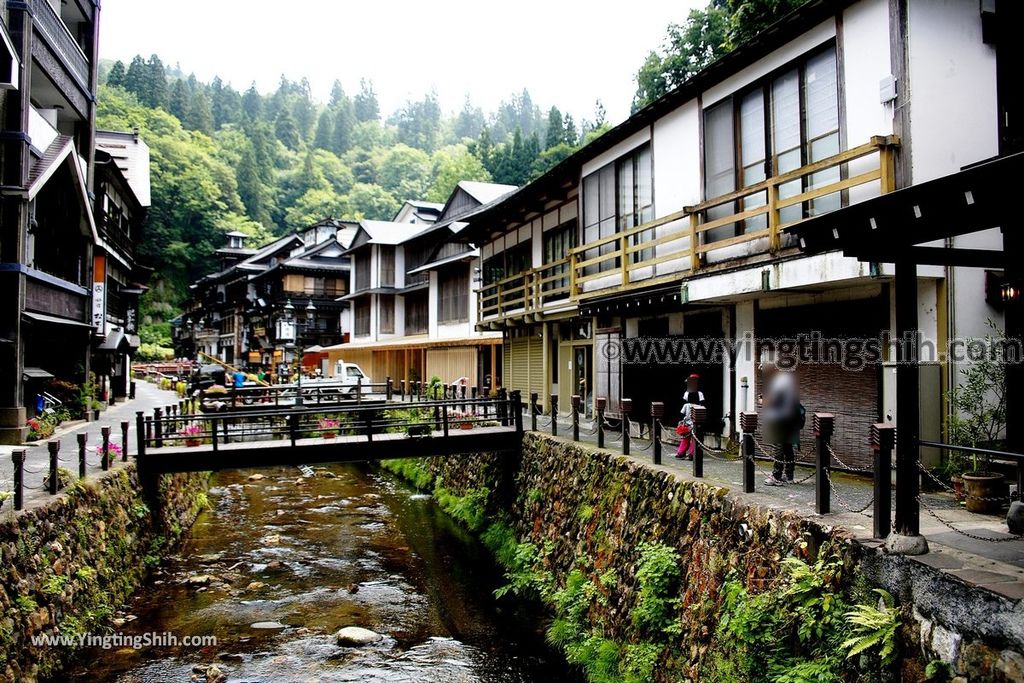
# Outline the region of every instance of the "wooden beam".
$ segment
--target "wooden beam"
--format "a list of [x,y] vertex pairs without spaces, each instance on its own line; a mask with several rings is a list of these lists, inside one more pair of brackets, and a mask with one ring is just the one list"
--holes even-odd
[[917,265],[957,266],[995,269],[1002,269],[1006,267],[1006,251],[985,249],[914,246],[897,252],[886,252],[873,249],[864,250],[854,249],[844,250],[844,255],[853,256],[863,261],[882,262],[892,263],[899,259],[905,258]]

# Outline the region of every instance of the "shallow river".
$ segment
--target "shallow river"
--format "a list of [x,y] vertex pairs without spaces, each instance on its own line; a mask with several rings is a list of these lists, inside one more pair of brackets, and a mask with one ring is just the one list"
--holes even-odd
[[[497,603],[490,592],[501,583],[501,574],[482,547],[441,513],[430,498],[418,495],[388,475],[354,466],[335,466],[310,479],[289,468],[259,471],[262,479],[249,481],[250,472],[218,473],[209,494],[211,510],[200,516],[178,558],[163,567],[122,614],[131,620],[118,630],[129,635],[217,636],[217,645],[95,649],[84,652],[71,681],[168,682],[204,680],[201,669],[215,663],[232,682],[311,681],[405,681],[510,683],[524,681],[573,680],[562,660],[542,643],[536,614],[508,602]],[[332,634],[350,624],[383,633],[384,640],[364,648],[339,647]]]

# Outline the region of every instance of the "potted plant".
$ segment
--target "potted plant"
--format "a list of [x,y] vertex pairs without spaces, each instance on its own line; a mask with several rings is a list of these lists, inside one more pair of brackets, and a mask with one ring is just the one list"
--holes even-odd
[[178,433],[181,438],[185,441],[186,446],[191,447],[199,447],[202,443],[202,430],[199,424],[193,423],[181,428]]
[[474,426],[471,414],[467,414],[458,412],[453,412],[450,417],[452,422],[460,429],[468,430],[473,428]]
[[[972,361],[970,366],[960,371],[960,381],[947,393],[951,412],[948,421],[949,437],[951,444],[979,448],[1001,448],[1006,426],[1005,380],[1005,359],[1002,352],[1005,347],[1005,337],[990,320],[987,325],[995,331],[996,336],[985,335],[985,352],[980,359]],[[992,468],[991,457],[970,451],[952,451],[949,455],[951,460],[963,463],[963,470],[960,474],[965,491],[966,507],[969,511],[989,514],[999,512],[1008,499],[1008,487],[1003,476]]]
[[[110,461],[120,460],[123,452],[121,446],[117,443],[112,441],[108,443],[108,452]],[[95,452],[101,459],[103,454],[103,445],[101,443],[96,446]]]
[[320,418],[319,423],[320,433],[323,439],[332,439],[337,436],[340,425],[340,421],[332,418]]

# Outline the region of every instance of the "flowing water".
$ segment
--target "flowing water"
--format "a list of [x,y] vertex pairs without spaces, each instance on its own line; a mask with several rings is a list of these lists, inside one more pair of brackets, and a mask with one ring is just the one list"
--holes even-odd
[[[528,607],[494,600],[491,591],[501,583],[501,573],[483,548],[443,514],[429,497],[420,495],[385,474],[355,466],[336,466],[304,479],[293,467],[260,471],[264,478],[250,481],[250,472],[218,473],[209,494],[211,509],[199,518],[180,554],[160,571],[127,607],[128,622],[117,631],[136,638],[141,646],[85,650],[70,675],[70,681],[167,682],[205,680],[202,669],[214,663],[234,682],[335,681],[385,682],[404,681],[508,683],[573,679],[562,660],[542,643],[537,615]],[[350,624],[372,629],[385,638],[362,649],[337,646],[333,633]],[[217,644],[195,647],[180,644],[184,636],[216,636]],[[146,636],[168,633],[179,639],[178,645],[146,645]]]

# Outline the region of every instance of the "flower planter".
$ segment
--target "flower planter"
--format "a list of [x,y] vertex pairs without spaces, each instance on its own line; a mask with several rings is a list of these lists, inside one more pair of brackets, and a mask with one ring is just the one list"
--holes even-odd
[[202,443],[200,439],[186,439],[185,442],[187,447],[198,447]]
[[472,429],[474,425],[471,423],[464,423],[460,424],[460,429],[467,430],[468,430]]
[[955,500],[958,502],[964,502],[967,496],[964,483],[962,478],[960,475],[956,475],[951,478],[951,481]]
[[333,439],[338,435],[334,432],[328,432],[326,431],[322,433],[322,438],[325,439]]
[[962,478],[966,491],[966,510],[973,512],[987,514],[995,514],[1000,512],[1005,504],[1008,497],[1008,487],[1000,474],[984,473],[976,474],[963,474]]

